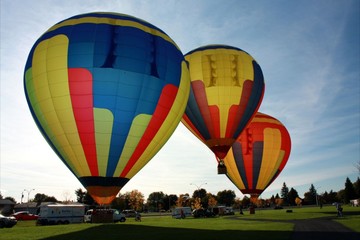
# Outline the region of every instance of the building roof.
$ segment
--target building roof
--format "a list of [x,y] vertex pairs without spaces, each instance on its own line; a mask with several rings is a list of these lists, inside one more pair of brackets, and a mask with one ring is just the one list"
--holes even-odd
[[16,204],[12,201],[8,199],[0,199],[0,205],[14,205]]

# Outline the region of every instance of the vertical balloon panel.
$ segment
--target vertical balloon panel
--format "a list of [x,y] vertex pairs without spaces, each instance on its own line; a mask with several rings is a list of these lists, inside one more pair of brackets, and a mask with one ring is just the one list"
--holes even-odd
[[181,52],[173,41],[160,29],[142,20],[130,16],[111,13],[90,13],[72,17],[53,26],[37,40],[30,53],[26,64],[24,78],[25,92],[31,112],[40,130],[50,145],[66,165],[75,175],[98,203],[109,204],[117,193],[159,150],[172,134],[180,120],[185,109],[190,89],[188,70]]
[[291,141],[289,133],[283,124],[276,119],[268,115],[258,112],[234,144],[227,155],[224,160],[228,170],[227,175],[230,180],[234,183],[243,194],[250,194],[254,200],[272,183],[284,168],[290,155],[291,147]]

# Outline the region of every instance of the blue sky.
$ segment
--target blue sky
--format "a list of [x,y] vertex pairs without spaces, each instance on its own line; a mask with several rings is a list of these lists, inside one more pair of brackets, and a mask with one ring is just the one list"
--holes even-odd
[[[211,44],[227,44],[243,49],[252,55],[260,65],[264,73],[266,88],[260,111],[279,119],[287,128],[292,138],[292,150],[289,160],[282,173],[261,196],[265,198],[279,192],[284,181],[288,187],[293,187],[302,195],[314,184],[319,193],[332,190],[337,191],[343,188],[347,176],[353,182],[360,176],[355,166],[360,160],[360,59],[359,36],[360,2],[356,0],[280,1],[240,1],[236,0],[214,1],[209,0],[101,1],[93,0],[87,1],[1,0],[0,83],[1,95],[0,112],[0,190],[3,196],[12,196],[19,202],[23,190],[36,189],[30,194],[44,193],[62,200],[69,197],[75,201],[74,191],[82,186],[53,152],[41,135],[32,118],[25,99],[23,87],[23,72],[27,56],[34,42],[51,26],[64,19],[78,14],[97,11],[119,12],[146,20],[166,32],[178,45],[184,54],[200,46]],[[244,197],[224,175],[217,175],[214,155],[181,124],[168,142],[150,162],[122,189],[121,193],[137,189],[147,197],[151,192],[162,191],[167,194],[193,193],[197,185],[208,184],[201,186],[213,194],[226,189],[234,190],[238,198]]]

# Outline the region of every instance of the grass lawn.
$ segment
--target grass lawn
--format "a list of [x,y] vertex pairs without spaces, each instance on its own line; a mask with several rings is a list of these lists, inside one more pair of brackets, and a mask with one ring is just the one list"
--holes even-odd
[[[335,207],[329,206],[321,209],[317,208],[293,208],[293,213],[286,213],[286,210],[256,210],[256,214],[250,215],[245,210],[245,215],[240,215],[220,217],[203,219],[185,218],[187,219],[174,219],[169,216],[146,216],[144,213],[142,222],[137,222],[133,219],[127,219],[126,223],[106,224],[75,224],[51,226],[35,226],[35,221],[22,221],[12,228],[8,228],[0,229],[0,240],[44,239],[53,240],[86,240],[99,239],[110,240],[114,239],[121,240],[153,239],[160,240],[195,239],[199,240],[224,239],[263,239],[272,240],[291,239],[292,232],[294,224],[288,221],[299,219],[304,219],[328,216],[335,216]],[[344,211],[345,217],[337,220],[341,223],[359,232],[360,232],[360,208],[344,207]]]

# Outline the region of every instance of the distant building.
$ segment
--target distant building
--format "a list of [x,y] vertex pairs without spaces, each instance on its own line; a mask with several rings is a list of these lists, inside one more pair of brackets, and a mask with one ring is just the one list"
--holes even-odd
[[44,202],[40,204],[36,202],[29,202],[27,203],[23,203],[15,205],[14,210],[15,212],[26,211],[27,211],[32,214],[38,214],[39,212],[39,207],[43,205],[56,204],[53,202]]
[[1,214],[6,215],[6,216],[12,214],[13,212],[13,211],[15,204],[14,202],[8,199],[0,199],[0,210]]
[[351,205],[355,207],[358,207],[360,204],[360,199],[352,199],[354,200],[350,200]]

